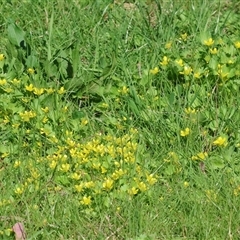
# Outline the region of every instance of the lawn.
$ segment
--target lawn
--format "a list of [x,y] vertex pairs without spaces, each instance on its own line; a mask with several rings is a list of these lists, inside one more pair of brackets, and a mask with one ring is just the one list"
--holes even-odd
[[238,0],[147,0],[137,1],[83,0],[59,1],[37,0],[0,0],[0,33],[0,221],[0,239],[8,240],[41,239],[95,239],[160,240],[240,239],[240,99],[238,95],[240,88],[240,4]]

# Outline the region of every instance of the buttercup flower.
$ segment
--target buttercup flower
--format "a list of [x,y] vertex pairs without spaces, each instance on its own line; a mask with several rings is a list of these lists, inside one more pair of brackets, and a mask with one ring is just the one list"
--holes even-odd
[[0,85],[2,86],[7,84],[7,83],[6,79],[0,79]]
[[159,68],[158,67],[154,67],[156,68],[150,70],[150,73],[154,75],[158,73],[159,72]]
[[185,129],[180,131],[180,135],[183,137],[188,136],[190,133],[190,129],[189,128],[185,128]]
[[43,94],[44,93],[44,89],[42,88],[37,88],[35,87],[33,91],[34,94],[39,96]]
[[185,188],[189,187],[189,182],[185,181],[183,184]]
[[23,193],[24,189],[19,187],[18,186],[15,190],[15,193],[19,195]]
[[181,34],[181,40],[182,38],[185,42],[186,41],[188,36],[187,33],[183,33],[185,34]]
[[175,60],[175,61],[177,64],[178,65],[181,67],[183,67],[184,63],[182,59],[177,59],[179,60]]
[[128,193],[131,195],[136,195],[138,192],[140,190],[135,187],[132,187],[132,188],[128,190]]
[[30,74],[34,74],[35,72],[36,71],[32,68],[28,68],[27,72]]
[[31,92],[34,91],[34,87],[33,84],[28,85],[30,86],[25,86],[25,88],[26,90]]
[[128,88],[125,86],[123,86],[122,89],[118,90],[118,92],[124,95],[125,95],[129,92],[129,88]]
[[183,72],[181,72],[179,73],[187,76],[190,75],[191,71],[192,73],[192,68],[188,66],[184,66],[184,68]]
[[208,46],[212,46],[214,44],[214,40],[212,38],[208,38],[210,39],[204,41],[204,45]]
[[193,73],[194,78],[200,79],[199,78],[201,77],[201,73],[199,72],[194,72],[194,75]]
[[5,58],[4,54],[0,54],[0,61],[3,61]]
[[239,49],[240,47],[240,41],[238,41],[234,43],[235,47]]
[[194,156],[193,155],[191,159],[194,160],[205,160],[206,159],[208,155],[207,152],[202,152],[198,153],[198,154]]
[[91,196],[84,196],[80,202],[82,205],[90,205],[91,203]]
[[196,113],[196,109],[193,109],[189,107],[187,108],[184,109],[184,110],[186,114],[192,114]]
[[147,181],[150,185],[154,185],[157,181],[157,179],[153,176],[155,175],[151,174],[146,176],[147,180]]
[[65,93],[67,91],[63,88],[65,87],[61,87],[58,91],[58,95],[59,93],[60,95]]
[[218,137],[213,143],[213,145],[218,146],[225,146],[223,147],[227,146],[227,139],[224,137]]
[[162,62],[160,62],[160,65],[164,66],[168,65],[169,61],[170,61],[167,56],[164,56]]
[[103,184],[103,188],[108,191],[112,189],[113,187],[114,180],[113,182],[113,180],[109,178],[108,180],[107,178]]
[[218,52],[217,48],[213,48],[213,50],[211,47],[210,52],[212,54],[217,54]]

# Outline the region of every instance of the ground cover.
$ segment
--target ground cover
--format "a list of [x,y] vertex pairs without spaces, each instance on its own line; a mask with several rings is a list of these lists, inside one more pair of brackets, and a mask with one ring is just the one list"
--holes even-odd
[[13,239],[16,232],[15,223],[23,223],[28,239],[221,239],[238,239],[240,234],[239,198],[240,194],[239,162],[240,132],[239,98],[240,62],[240,4],[236,1],[207,1],[203,0],[165,1],[57,1],[2,1],[0,21],[0,129],[1,133],[0,156],[0,239]]

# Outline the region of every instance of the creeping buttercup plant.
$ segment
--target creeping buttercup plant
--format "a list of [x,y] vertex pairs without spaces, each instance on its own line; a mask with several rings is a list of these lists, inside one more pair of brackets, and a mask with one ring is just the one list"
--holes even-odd
[[23,225],[29,239],[229,239],[239,238],[239,207],[240,186],[239,149],[240,145],[239,104],[238,96],[240,71],[239,1],[157,1],[61,1],[57,3],[10,0],[2,3],[0,9],[4,13],[1,17],[0,62],[0,192],[0,217],[2,224],[0,228],[0,239],[14,239],[16,223]]

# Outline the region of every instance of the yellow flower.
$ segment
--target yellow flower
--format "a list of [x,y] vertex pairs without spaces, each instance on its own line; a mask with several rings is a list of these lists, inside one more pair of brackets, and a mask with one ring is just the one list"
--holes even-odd
[[227,79],[229,74],[229,72],[225,72],[221,69],[219,69],[218,72],[219,77],[222,79]]
[[192,156],[192,158],[190,159],[195,160],[205,160],[208,155],[207,152],[202,152],[198,153],[196,156]]
[[187,33],[183,33],[185,34],[181,34],[181,38],[185,41],[186,41],[188,36]]
[[184,63],[182,59],[177,59],[179,60],[175,60],[175,61],[177,64],[178,65],[181,67],[183,67]]
[[107,103],[103,103],[102,102],[101,107],[106,108],[110,107],[109,106]]
[[125,86],[123,86],[121,90],[118,90],[119,93],[123,94],[123,95],[128,93],[129,92],[129,88],[128,88]]
[[30,119],[35,117],[36,115],[36,113],[32,111],[26,111],[22,113],[19,113],[19,114],[23,121],[28,122],[30,121]]
[[4,116],[3,124],[4,123],[6,124],[10,122],[9,118],[6,116]]
[[82,205],[90,205],[91,203],[91,196],[86,197],[88,196],[84,196],[80,202]]
[[28,85],[30,86],[25,86],[25,88],[26,90],[31,92],[34,91],[34,87],[33,84]]
[[192,114],[196,113],[196,109],[191,109],[189,106],[188,108],[184,108],[186,109],[184,110],[186,114]]
[[208,156],[207,152],[201,152],[197,154],[197,157],[202,160],[203,160]]
[[88,120],[84,118],[81,120],[81,125],[84,126],[88,124]]
[[61,169],[63,172],[68,172],[70,168],[70,164],[69,164],[65,163],[67,164],[62,164]]
[[172,42],[169,42],[165,44],[165,48],[167,49],[170,49],[172,46]]
[[147,190],[147,187],[145,183],[144,182],[140,182],[139,184],[138,182],[138,188],[141,189],[139,190],[143,192]]
[[140,190],[135,187],[132,187],[132,188],[128,190],[128,193],[131,195],[136,195],[138,192]]
[[225,146],[223,147],[227,146],[227,139],[224,137],[218,137],[213,143],[213,145],[218,146]]
[[21,195],[23,193],[24,189],[19,187],[18,186],[15,190],[15,193]]
[[34,87],[33,93],[36,95],[40,96],[41,95],[44,93],[44,89],[42,88],[38,88]]
[[43,108],[40,109],[45,113],[48,113],[49,112],[49,108],[47,107]]
[[6,79],[1,79],[0,82],[1,87],[2,86],[7,84],[7,83]]
[[211,47],[210,52],[212,54],[217,54],[218,52],[217,48],[213,48],[213,50]]
[[160,62],[160,65],[164,66],[168,65],[169,61],[170,61],[166,55],[165,57],[164,55],[163,60],[164,61]]
[[13,84],[13,85],[17,85],[20,84],[20,80],[19,80],[15,78],[11,81]]
[[103,188],[108,191],[112,189],[113,187],[114,180],[113,182],[113,180],[109,178],[110,179],[106,179],[104,183],[103,181]]
[[7,88],[3,89],[5,92],[9,93],[15,91],[11,88]]
[[56,91],[52,88],[48,88],[50,89],[45,89],[45,91],[49,94],[53,93],[54,92]]
[[156,68],[150,70],[150,73],[154,75],[155,75],[159,72],[159,68],[158,67],[154,67]]
[[76,185],[74,186],[76,191],[79,192],[81,192],[82,191],[84,186],[82,185],[84,184],[78,184],[80,185]]
[[20,125],[20,123],[16,123],[11,125],[13,126],[11,127],[18,129]]
[[185,129],[180,131],[180,136],[184,137],[189,135],[190,133],[190,129],[189,128],[185,128]]
[[240,41],[238,41],[234,43],[235,47],[239,49],[240,47]]
[[189,182],[185,181],[183,184],[185,188],[189,187]]
[[14,164],[14,168],[16,168],[20,166],[21,165],[21,161],[17,160],[16,160]]
[[57,162],[53,160],[49,166],[51,169],[55,169],[57,164]]
[[68,106],[64,106],[62,109],[62,111],[66,113],[68,110]]
[[201,73],[199,72],[195,72],[193,76],[195,76],[193,77],[199,79],[201,77]]
[[157,181],[157,179],[152,175],[154,174],[151,174],[146,176],[147,177],[147,181],[150,185],[154,185]]
[[96,184],[92,181],[88,181],[90,182],[86,182],[85,185],[86,188],[93,188],[95,185]]
[[34,74],[35,72],[36,71],[32,68],[28,68],[27,72],[30,74]]
[[5,55],[4,54],[0,54],[0,61],[3,61],[5,59]]
[[210,39],[204,41],[204,45],[208,46],[212,46],[214,44],[214,40],[212,38],[208,38]]
[[184,66],[184,68],[183,72],[181,72],[179,73],[187,76],[188,75],[192,72],[192,68],[188,66]]
[[112,174],[112,178],[115,180],[119,179],[119,178],[125,174],[125,170],[124,172],[121,168],[118,170],[114,170],[116,171]]
[[58,95],[59,93],[60,95],[65,93],[67,91],[63,88],[65,87],[61,87],[58,91]]
[[105,167],[101,166],[101,173],[103,174],[107,172],[107,169]]
[[81,176],[81,175],[75,172],[75,174],[74,172],[71,176],[71,178],[75,180],[79,180]]

